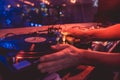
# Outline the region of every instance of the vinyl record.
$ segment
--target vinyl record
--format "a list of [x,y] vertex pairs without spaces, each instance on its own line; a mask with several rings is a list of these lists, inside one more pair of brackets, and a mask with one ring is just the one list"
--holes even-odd
[[16,35],[8,37],[7,37],[3,40],[0,41],[0,46],[2,50],[3,48],[9,52],[9,53],[12,52],[17,52],[21,51],[28,52],[34,52],[45,53],[49,53],[53,50],[51,50],[51,45],[57,44],[56,43],[56,37],[52,36],[53,37],[46,35],[48,34],[42,34],[38,35],[34,34],[26,34],[22,35]]

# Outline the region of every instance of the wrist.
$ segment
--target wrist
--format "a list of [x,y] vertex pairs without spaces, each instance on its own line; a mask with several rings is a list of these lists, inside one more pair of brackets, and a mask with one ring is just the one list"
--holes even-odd
[[80,64],[84,64],[84,65],[88,63],[86,61],[87,57],[86,55],[89,53],[88,50],[86,50],[80,49],[77,57],[78,57],[79,62]]

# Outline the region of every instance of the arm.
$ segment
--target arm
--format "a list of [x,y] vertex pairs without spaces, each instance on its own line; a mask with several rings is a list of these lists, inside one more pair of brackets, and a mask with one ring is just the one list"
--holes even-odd
[[89,39],[92,40],[116,40],[120,39],[120,24],[115,24],[117,25],[109,26],[110,27],[100,29],[88,30],[83,31],[79,29],[71,29],[67,30],[69,34],[75,37],[85,39],[87,38],[89,41]]
[[[83,59],[81,63],[87,65],[91,65],[95,66],[104,67],[114,70],[120,70],[120,53],[109,53],[105,52],[91,51],[85,50],[84,54],[82,54],[83,57],[81,58]],[[78,55],[80,56],[81,54],[79,53]]]
[[57,49],[58,52],[48,55],[43,56],[40,58],[40,62],[42,62],[38,65],[38,69],[39,68],[41,72],[48,72],[50,73],[58,71],[63,69],[77,66],[82,64],[85,65],[98,66],[103,67],[108,69],[109,68],[113,70],[120,70],[120,54],[116,53],[112,54],[105,52],[90,51],[76,48],[70,45],[62,44],[60,45],[54,46],[54,49]]
[[92,32],[88,31],[88,35],[92,36],[92,40],[119,40],[120,38],[120,24],[116,24],[118,25],[114,25],[106,28],[100,29],[91,30],[91,31]]

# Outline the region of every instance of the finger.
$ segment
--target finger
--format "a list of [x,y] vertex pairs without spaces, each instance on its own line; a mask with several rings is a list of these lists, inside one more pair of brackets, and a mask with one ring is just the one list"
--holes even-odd
[[72,64],[69,64],[65,63],[65,60],[67,59],[64,60],[60,62],[59,61],[56,63],[60,63],[59,64],[53,67],[44,68],[43,70],[48,73],[52,73],[57,72],[61,70],[65,69],[72,66],[69,66]]
[[39,66],[38,64],[38,70],[39,68],[42,73],[49,72],[50,73],[55,72],[64,68],[65,66],[65,60],[67,59],[63,59],[61,60],[53,61],[40,64]]
[[69,49],[67,48],[65,49],[64,49],[58,52],[51,54],[40,57],[40,62],[44,62],[56,60],[61,59],[67,56],[69,52]]
[[70,46],[71,45],[65,44],[58,44],[50,47],[52,48],[59,51],[60,50],[62,50]]
[[53,61],[41,63],[38,65],[38,69],[42,69],[46,68],[50,67],[48,68],[56,66],[58,63],[57,64],[58,61],[59,60],[55,61]]
[[[40,57],[40,62],[45,62],[55,60],[61,59],[71,55],[70,53],[74,53],[74,50],[71,49],[75,49],[76,48],[70,45],[68,47],[58,52],[51,54],[43,56]],[[77,51],[77,49],[75,50],[76,51]],[[61,50],[61,47],[60,48]]]
[[61,79],[58,73],[52,73],[48,74],[44,79],[41,80],[61,80]]
[[48,62],[52,64],[49,65],[46,63],[43,64],[45,65],[41,64],[40,63],[39,68],[42,73],[47,73],[45,72],[50,73],[51,73],[59,71],[65,69],[69,67],[78,66],[72,62],[73,63],[69,62],[69,58],[64,58],[66,59],[60,60],[53,62],[53,65],[52,62]]
[[[41,73],[51,73],[56,72],[62,69],[62,66],[59,64],[54,66],[43,68],[40,69],[39,67],[39,69]],[[59,68],[60,68],[60,69],[59,70]]]
[[53,73],[59,71],[63,69],[63,65],[62,67],[59,63],[59,65],[52,67],[44,69],[43,70],[44,74],[45,72],[49,73]]

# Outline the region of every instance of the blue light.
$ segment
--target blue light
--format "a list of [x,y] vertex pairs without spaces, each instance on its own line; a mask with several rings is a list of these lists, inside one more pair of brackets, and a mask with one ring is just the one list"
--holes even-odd
[[46,7],[45,3],[40,3],[40,4],[42,8]]
[[12,50],[18,50],[18,48],[14,43],[10,42],[4,42],[0,44],[0,46],[2,46],[4,48]]
[[34,11],[35,9],[36,8],[32,8],[30,9]]
[[7,15],[6,11],[3,11],[3,15],[7,16]]
[[43,25],[35,23],[34,23],[30,23],[30,27],[31,26],[39,27]]
[[43,25],[39,24],[39,28],[40,27]]
[[7,25],[11,24],[11,20],[9,19],[7,19],[6,22],[6,24],[9,24]]
[[32,26],[34,26],[34,23],[29,24]]
[[47,16],[47,15],[44,11],[42,14],[43,16]]
[[39,24],[35,24],[36,28],[38,25]]

